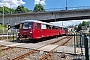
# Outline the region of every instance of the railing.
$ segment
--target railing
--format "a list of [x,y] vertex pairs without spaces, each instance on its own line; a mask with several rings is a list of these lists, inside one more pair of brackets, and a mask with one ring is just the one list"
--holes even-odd
[[[79,10],[90,9],[90,6],[81,6],[77,7],[67,7],[67,10]],[[46,13],[48,11],[59,11],[66,10],[66,7],[62,8],[55,8],[45,9]]]

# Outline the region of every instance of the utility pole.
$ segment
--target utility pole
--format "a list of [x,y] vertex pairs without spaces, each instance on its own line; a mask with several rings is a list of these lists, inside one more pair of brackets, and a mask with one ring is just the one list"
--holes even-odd
[[[2,6],[3,13],[2,14],[2,40],[4,40],[4,6]],[[4,3],[0,1],[2,4]]]

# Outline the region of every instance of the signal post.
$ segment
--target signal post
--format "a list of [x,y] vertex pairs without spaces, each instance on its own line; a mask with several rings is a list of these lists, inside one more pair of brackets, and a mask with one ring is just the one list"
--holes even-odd
[[10,29],[11,28],[10,24],[7,24],[7,41],[8,39],[8,33],[11,32]]

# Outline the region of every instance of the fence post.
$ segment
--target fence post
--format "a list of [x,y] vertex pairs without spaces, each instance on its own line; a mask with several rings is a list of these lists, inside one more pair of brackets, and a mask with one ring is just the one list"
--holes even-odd
[[88,52],[89,54],[88,49],[88,39],[86,34],[84,34],[84,41],[85,53],[85,60],[89,60],[89,55]]
[[82,44],[82,34],[80,32],[80,43],[81,53],[83,56]]
[[78,48],[78,40],[77,37],[78,39],[78,34],[76,32],[76,45]]

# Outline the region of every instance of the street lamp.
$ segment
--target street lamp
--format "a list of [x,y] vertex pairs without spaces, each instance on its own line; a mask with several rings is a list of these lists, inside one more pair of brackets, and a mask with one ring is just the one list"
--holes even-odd
[[10,14],[12,14],[12,9],[11,8],[12,4],[10,4]]
[[67,9],[67,0],[66,1],[66,11]]

